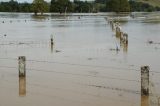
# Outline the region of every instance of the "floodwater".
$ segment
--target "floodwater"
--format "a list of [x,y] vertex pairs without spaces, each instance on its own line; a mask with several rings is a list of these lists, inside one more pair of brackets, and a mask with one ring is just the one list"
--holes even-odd
[[[120,46],[118,39],[115,37],[115,33],[105,18],[109,14],[75,14],[64,17],[65,16],[47,16],[44,18],[38,18],[32,17],[32,14],[16,13],[0,13],[0,106],[69,106],[147,106],[140,101],[148,100],[151,106],[160,106],[160,69],[159,61],[160,63],[160,23],[156,22],[147,22],[140,18],[129,19],[128,21],[121,23],[122,30],[128,34],[128,45]],[[147,65],[150,67],[150,92],[151,96],[145,100],[146,97],[141,99],[141,73],[140,68]],[[26,78],[18,78],[18,56],[26,56]],[[50,39],[53,34],[54,46],[50,46]],[[117,46],[121,51],[116,51]],[[148,41],[154,42],[149,45]]]

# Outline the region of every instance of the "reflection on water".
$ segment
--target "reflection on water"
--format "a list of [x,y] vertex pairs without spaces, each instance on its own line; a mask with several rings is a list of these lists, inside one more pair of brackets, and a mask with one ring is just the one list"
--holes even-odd
[[149,96],[141,96],[141,106],[149,106]]
[[127,53],[128,51],[128,43],[122,43],[121,46],[122,47],[124,52]]
[[54,45],[53,44],[49,45],[51,46],[51,53],[53,53],[53,49]]
[[19,77],[19,96],[26,96],[26,78],[24,77]]

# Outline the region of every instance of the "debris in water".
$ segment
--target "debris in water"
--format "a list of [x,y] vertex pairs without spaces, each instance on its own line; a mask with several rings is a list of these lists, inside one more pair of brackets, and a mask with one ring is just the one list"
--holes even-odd
[[56,53],[61,52],[60,50],[57,50],[55,51]]
[[120,49],[119,48],[113,49],[115,48],[110,48],[110,51],[120,51]]
[[21,45],[26,43],[19,42],[18,44]]
[[92,60],[94,58],[88,58],[88,60]]
[[124,95],[120,94],[118,95],[122,97]]
[[154,42],[150,40],[151,41],[148,41],[149,44],[153,44]]

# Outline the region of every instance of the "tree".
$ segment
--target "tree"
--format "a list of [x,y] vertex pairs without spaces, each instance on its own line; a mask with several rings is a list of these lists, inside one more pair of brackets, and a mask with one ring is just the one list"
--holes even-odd
[[90,3],[86,1],[85,2],[76,0],[74,2],[74,10],[75,12],[79,12],[82,13],[80,12],[84,13],[93,12],[94,10],[94,4],[92,3]]
[[48,11],[49,9],[48,3],[43,0],[34,0],[32,4],[33,8],[33,10],[36,16],[40,11],[41,15],[43,15],[43,13]]
[[107,0],[106,6],[108,11],[119,12],[129,12],[130,10],[130,6],[128,0],[109,0],[108,2]]
[[19,10],[19,6],[17,1],[11,0],[9,1],[9,5],[10,7],[12,12],[18,12]]
[[95,0],[96,3],[105,3],[110,0]]
[[58,12],[62,13],[67,12],[72,12],[73,11],[73,7],[71,2],[68,0],[51,0],[51,4],[50,9],[51,12]]
[[26,2],[24,3],[20,3],[19,6],[19,11],[22,12],[32,12],[32,8],[31,4],[30,4]]

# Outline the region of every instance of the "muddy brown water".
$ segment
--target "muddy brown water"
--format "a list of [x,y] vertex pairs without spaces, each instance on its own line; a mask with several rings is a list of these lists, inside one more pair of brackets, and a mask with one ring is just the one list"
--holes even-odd
[[[151,106],[158,106],[158,99],[160,96],[160,68],[159,64],[160,58],[160,23],[147,23],[140,19],[130,19],[126,23],[121,23],[122,29],[124,32],[128,33],[129,39],[128,47],[120,47],[119,41],[115,37],[110,25],[108,23],[105,18],[108,14],[97,15],[89,14],[81,15],[81,19],[77,15],[64,17],[63,16],[51,17],[49,16],[44,19],[36,19],[31,16],[33,14],[15,13],[0,13],[0,106],[54,106],[129,106],[142,106],[147,103],[142,103],[141,102],[141,96],[140,92],[141,86],[140,82],[141,78],[140,67],[146,65],[150,65],[150,81],[151,95],[150,100],[146,99],[151,103]],[[18,56],[26,56],[26,73],[27,75],[25,79],[19,79],[18,74]],[[52,34],[55,42],[52,48],[50,44],[50,38]],[[115,51],[117,45],[120,49],[120,51]],[[153,44],[148,44],[147,41],[153,41]],[[146,100],[142,98],[143,102]]]

